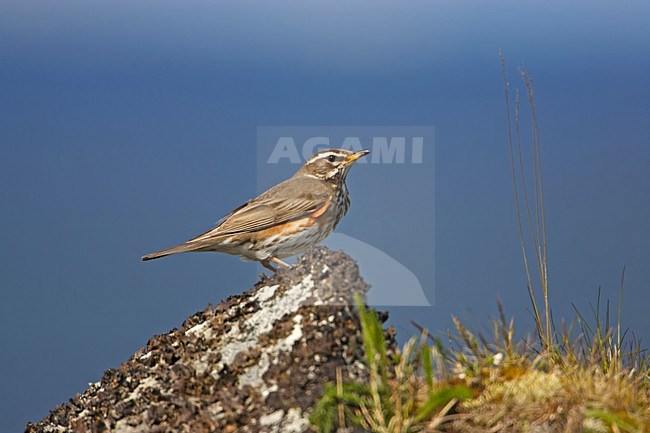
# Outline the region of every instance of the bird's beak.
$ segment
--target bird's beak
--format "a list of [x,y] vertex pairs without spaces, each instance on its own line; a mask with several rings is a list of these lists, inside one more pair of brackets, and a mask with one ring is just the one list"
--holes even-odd
[[352,163],[359,159],[360,158],[370,153],[370,151],[368,150],[362,150],[358,152],[351,155],[346,158],[345,162],[348,163]]

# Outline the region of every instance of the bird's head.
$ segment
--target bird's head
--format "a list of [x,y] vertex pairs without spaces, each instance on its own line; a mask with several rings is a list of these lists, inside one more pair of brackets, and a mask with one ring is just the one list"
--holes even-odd
[[356,152],[343,149],[329,149],[317,152],[308,160],[298,172],[300,174],[309,176],[324,180],[329,180],[340,181],[344,180],[351,166],[360,158],[370,153],[369,149]]

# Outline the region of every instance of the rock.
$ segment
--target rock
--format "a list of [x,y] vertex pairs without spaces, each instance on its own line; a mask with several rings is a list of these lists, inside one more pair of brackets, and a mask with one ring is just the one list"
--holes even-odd
[[324,248],[313,248],[302,256],[296,265],[261,280],[252,290],[229,298],[214,308],[209,307],[188,318],[181,327],[161,336],[156,336],[119,368],[106,371],[100,381],[54,410],[39,423],[29,423],[25,432],[194,432],[242,432],[295,433],[312,431],[308,419],[310,409],[320,396],[326,383],[335,381],[337,367],[342,369],[344,380],[363,377],[365,373],[362,362],[363,350],[360,327],[353,300],[355,293],[365,294],[369,287],[360,277],[356,263],[342,252],[332,252]]

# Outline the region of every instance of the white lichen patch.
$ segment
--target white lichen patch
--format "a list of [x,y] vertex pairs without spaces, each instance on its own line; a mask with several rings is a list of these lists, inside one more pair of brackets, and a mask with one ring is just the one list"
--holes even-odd
[[144,391],[147,389],[157,387],[161,390],[161,395],[167,395],[171,394],[171,391],[164,392],[165,388],[160,386],[159,382],[157,380],[154,376],[149,376],[142,380],[138,385],[124,400],[125,402],[136,398]]
[[290,408],[286,413],[281,409],[270,414],[264,415],[259,420],[260,425],[268,428],[262,429],[263,432],[274,433],[301,433],[307,430],[310,425],[309,421],[303,415],[301,410],[297,408]]
[[298,408],[290,408],[287,413],[282,423],[282,433],[300,433],[308,430],[310,425],[309,420],[304,417],[301,410]]
[[251,298],[254,300],[258,300],[259,302],[263,302],[271,298],[275,293],[275,292],[279,286],[280,285],[275,285],[271,286],[265,286],[258,290],[258,292]]
[[277,426],[282,420],[285,412],[281,409],[272,413],[261,416],[259,421],[261,426]]
[[208,413],[212,416],[218,419],[224,413],[224,409],[221,403],[221,402],[218,401],[207,407]]
[[49,426],[45,427],[45,431],[48,433],[68,433],[69,429],[63,426],[57,425],[53,426]]
[[125,418],[117,421],[111,430],[112,431],[122,433],[146,433],[151,431],[151,428],[143,423],[138,424],[133,426],[129,424],[129,418]]
[[[244,353],[257,346],[261,336],[271,331],[277,322],[286,316],[295,313],[313,294],[314,282],[311,275],[306,275],[301,281],[288,289],[283,293],[274,297],[279,286],[265,286],[259,289],[252,298],[259,302],[259,309],[240,324],[234,324],[215,346],[217,349],[204,351],[201,357],[192,363],[193,368],[200,374],[205,372],[209,367],[209,359],[216,351],[222,357],[211,373],[216,380],[224,367],[231,365],[240,353]],[[214,332],[210,326],[201,327],[197,325],[186,332],[192,331],[195,335],[212,336]],[[299,338],[302,334],[302,330],[294,328],[291,334],[285,341],[290,341],[300,333]]]
[[301,324],[303,318],[301,315],[297,315],[293,318],[294,326],[291,333],[285,338],[280,340],[273,345],[265,348],[261,354],[258,363],[249,368],[246,372],[240,375],[238,385],[240,389],[247,385],[257,389],[264,398],[272,392],[277,389],[277,386],[268,386],[263,380],[263,376],[269,368],[272,363],[277,364],[280,354],[284,352],[290,352],[294,344],[302,338],[303,334]]
[[207,333],[211,332],[211,329],[209,329],[209,323],[210,322],[206,321],[201,323],[194,326],[186,331],[185,330],[185,335],[188,336],[194,334],[198,336],[199,335],[203,335],[204,337],[208,337]]

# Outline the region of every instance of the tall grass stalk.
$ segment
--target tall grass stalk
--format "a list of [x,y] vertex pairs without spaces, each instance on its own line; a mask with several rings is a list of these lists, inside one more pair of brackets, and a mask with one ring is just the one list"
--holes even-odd
[[[530,142],[533,172],[533,183],[532,206],[526,179],[520,123],[520,105],[519,90],[515,93],[514,116],[514,139],[510,99],[510,86],[506,72],[505,56],[500,52],[501,67],[506,113],[506,121],[516,215],[523,259],[537,332],[544,350],[550,352],[555,342],[549,297],[547,242],[546,222],[544,202],[540,139],[532,79],[526,69],[520,69],[519,73],[525,88],[530,112],[531,137]],[[544,303],[542,314],[538,305],[538,295],[529,261],[530,249],[532,249]],[[525,231],[530,232],[527,237]]]

